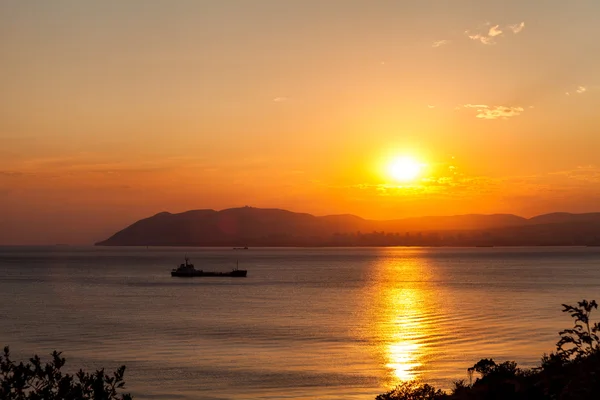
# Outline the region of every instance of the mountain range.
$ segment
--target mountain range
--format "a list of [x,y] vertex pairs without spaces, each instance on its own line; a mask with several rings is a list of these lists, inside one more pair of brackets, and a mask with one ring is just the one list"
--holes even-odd
[[410,218],[382,221],[364,219],[354,215],[334,215],[317,217],[306,213],[298,213],[280,209],[264,209],[245,206],[218,211],[210,209],[189,211],[175,214],[163,212],[136,222],[95,245],[108,246],[521,246],[544,245],[600,245],[600,213],[573,214],[569,213],[555,213],[526,218],[510,214],[438,216]]

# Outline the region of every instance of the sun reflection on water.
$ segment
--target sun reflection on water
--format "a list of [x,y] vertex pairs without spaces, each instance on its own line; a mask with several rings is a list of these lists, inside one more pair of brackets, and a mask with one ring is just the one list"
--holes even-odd
[[418,377],[418,368],[422,365],[421,361],[423,350],[423,345],[421,340],[425,334],[423,325],[419,316],[419,290],[414,288],[408,288],[388,287],[384,292],[384,296],[387,300],[388,307],[383,335],[386,342],[388,363],[385,365],[392,370],[394,376],[400,381],[415,379]]
[[420,379],[423,369],[423,364],[430,351],[427,345],[427,338],[432,332],[431,310],[433,306],[433,291],[430,282],[431,271],[417,256],[407,258],[387,258],[383,260],[376,266],[372,305],[375,321],[373,334],[378,344],[377,352],[381,358],[388,372],[387,386],[392,387],[403,381]]
[[390,360],[392,361],[385,365],[394,371],[395,377],[402,381],[411,380],[415,378],[414,369],[422,365],[414,359],[420,346],[416,343],[406,343],[398,342],[388,345]]

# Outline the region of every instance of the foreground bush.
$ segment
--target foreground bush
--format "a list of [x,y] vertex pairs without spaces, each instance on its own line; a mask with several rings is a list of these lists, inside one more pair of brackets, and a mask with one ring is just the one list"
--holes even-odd
[[[563,305],[563,312],[569,313],[574,320],[573,328],[564,330],[559,333],[560,339],[557,343],[556,352],[542,357],[541,366],[530,370],[520,369],[515,362],[509,361],[499,364],[491,359],[483,359],[467,370],[471,379],[469,384],[462,380],[455,382],[453,390],[448,394],[429,385],[415,382],[406,382],[389,392],[378,396],[375,400],[531,400],[600,400],[600,323],[592,324],[590,320],[591,311],[598,308],[597,302],[583,300],[575,306]],[[475,373],[478,377],[473,384],[472,378]]]
[[54,351],[52,355],[52,361],[44,365],[36,354],[27,364],[20,363],[16,364],[10,357],[9,348],[5,346],[3,354],[0,354],[0,399],[7,400],[130,400],[131,396],[127,394],[118,395],[117,390],[124,388],[124,377],[125,366],[121,366],[110,376],[104,373],[104,369],[98,370],[94,373],[88,373],[81,370],[74,375],[64,374],[61,370],[65,363],[65,359],[60,357],[61,353]]

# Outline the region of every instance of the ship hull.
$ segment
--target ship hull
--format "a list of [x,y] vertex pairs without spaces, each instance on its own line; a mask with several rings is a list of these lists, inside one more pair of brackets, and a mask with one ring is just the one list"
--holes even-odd
[[171,274],[172,277],[247,277],[247,270],[235,270],[237,271],[225,272],[216,272],[194,271],[172,271]]

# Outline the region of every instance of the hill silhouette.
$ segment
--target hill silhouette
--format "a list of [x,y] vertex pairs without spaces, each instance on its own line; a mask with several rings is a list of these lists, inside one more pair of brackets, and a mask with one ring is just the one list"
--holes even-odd
[[176,214],[163,212],[136,222],[95,245],[108,246],[399,246],[478,246],[595,245],[600,244],[600,213],[577,214],[556,213],[537,216],[529,219],[509,214],[440,216],[412,218],[384,221],[367,220],[353,215],[334,215],[318,217],[305,213],[297,213],[285,210],[243,207],[220,210],[194,210]]

